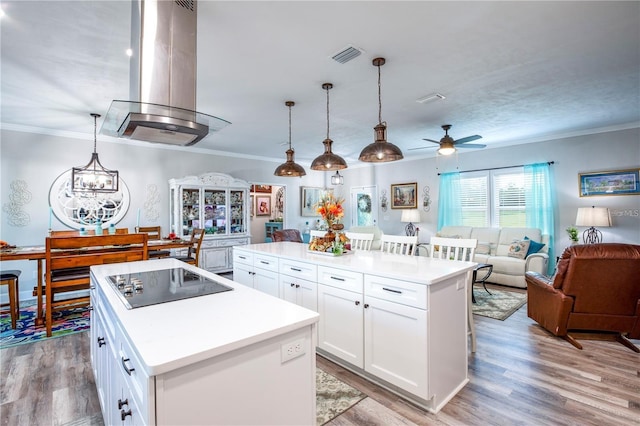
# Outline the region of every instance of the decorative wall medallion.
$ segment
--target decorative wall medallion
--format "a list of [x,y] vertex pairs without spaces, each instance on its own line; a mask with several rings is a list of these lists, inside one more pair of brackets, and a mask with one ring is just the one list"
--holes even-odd
[[160,214],[158,207],[160,202],[160,197],[157,185],[153,184],[148,184],[146,190],[146,200],[144,204],[145,215],[145,219],[150,222],[155,222],[159,220]]
[[76,229],[93,225],[100,219],[105,228],[111,223],[116,224],[123,219],[130,205],[130,194],[127,186],[121,176],[119,180],[119,189],[116,193],[76,194],[71,191],[71,170],[67,170],[58,177],[52,184],[49,195],[49,202],[54,214],[61,222],[70,227]]
[[13,180],[10,185],[11,193],[9,196],[9,202],[5,203],[2,210],[8,215],[8,222],[11,226],[22,227],[27,226],[30,222],[30,215],[22,208],[32,200],[32,193],[27,189],[28,185],[25,180]]
[[423,190],[423,209],[424,211],[429,212],[431,203],[430,196],[430,192],[429,194],[430,189],[428,185],[424,185]]
[[384,189],[382,189],[380,193],[380,207],[382,211],[387,211],[388,203],[386,190]]

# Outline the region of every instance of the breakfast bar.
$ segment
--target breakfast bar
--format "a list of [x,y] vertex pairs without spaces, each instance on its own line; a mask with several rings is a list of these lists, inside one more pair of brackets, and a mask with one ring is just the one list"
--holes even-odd
[[320,314],[317,353],[433,412],[438,412],[468,381],[468,348],[467,329],[470,280],[476,263],[435,259],[425,257],[388,254],[377,251],[356,251],[338,256],[329,253],[309,252],[306,244],[291,242],[279,242],[234,247],[234,281],[284,299],[316,311]]

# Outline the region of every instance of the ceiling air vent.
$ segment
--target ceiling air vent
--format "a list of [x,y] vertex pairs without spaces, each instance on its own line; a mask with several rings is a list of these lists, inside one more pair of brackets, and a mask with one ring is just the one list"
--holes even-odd
[[343,64],[355,58],[361,54],[363,51],[350,45],[343,49],[332,56],[332,58],[339,63]]

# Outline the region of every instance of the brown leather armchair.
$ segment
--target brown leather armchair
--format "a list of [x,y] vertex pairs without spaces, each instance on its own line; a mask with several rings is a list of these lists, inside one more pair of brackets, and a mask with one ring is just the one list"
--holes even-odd
[[281,230],[277,230],[273,232],[272,237],[274,242],[285,241],[289,241],[302,243],[303,241],[300,231],[296,229],[283,229]]
[[618,341],[636,352],[640,351],[629,339],[640,339],[640,245],[614,243],[579,245],[568,247],[562,255],[558,263],[556,276],[550,278],[531,271],[524,276],[528,286],[528,316],[555,335],[564,338],[579,349],[583,346],[568,334],[569,330],[588,332],[603,332],[614,333]]

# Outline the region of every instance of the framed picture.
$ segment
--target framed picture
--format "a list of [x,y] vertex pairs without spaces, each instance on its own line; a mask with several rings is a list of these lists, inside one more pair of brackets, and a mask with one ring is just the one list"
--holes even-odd
[[325,194],[333,192],[333,189],[322,188],[316,187],[301,187],[301,216],[314,217],[320,217],[316,210],[316,206],[319,201]]
[[271,212],[271,196],[256,196],[256,216],[270,216]]
[[640,194],[640,182],[639,169],[630,169],[626,170],[588,173],[579,173],[579,193],[580,197],[616,195],[635,195]]
[[261,193],[269,193],[269,195],[272,191],[272,186],[270,185],[252,185],[251,188],[250,192]]
[[391,204],[391,209],[413,209],[417,208],[417,183],[405,183],[401,184],[391,184],[391,193],[392,197]]

